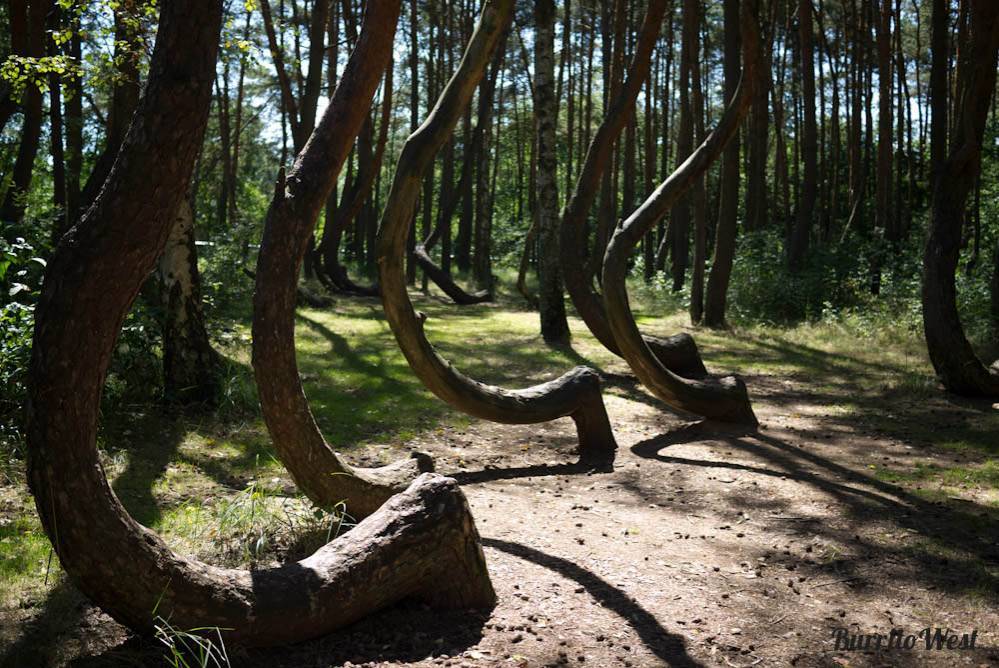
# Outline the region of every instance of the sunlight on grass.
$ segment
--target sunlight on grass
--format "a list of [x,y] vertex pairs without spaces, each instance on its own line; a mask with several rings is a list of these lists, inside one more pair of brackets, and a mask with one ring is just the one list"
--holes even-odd
[[51,546],[34,512],[33,506],[29,506],[30,511],[0,525],[0,605],[6,607],[18,604],[20,599],[39,595],[47,589],[45,582],[47,576],[50,586],[56,581],[59,568],[58,559],[51,555]]

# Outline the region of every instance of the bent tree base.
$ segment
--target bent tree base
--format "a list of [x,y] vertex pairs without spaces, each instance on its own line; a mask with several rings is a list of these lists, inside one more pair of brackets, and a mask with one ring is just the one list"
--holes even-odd
[[613,460],[616,444],[602,399],[599,375],[591,369],[579,367],[551,382],[513,391],[480,383],[462,374],[436,352],[425,336],[422,316],[415,312],[407,292],[404,262],[409,224],[421,190],[424,175],[468,104],[502,33],[512,19],[514,0],[489,0],[485,4],[460,66],[445,88],[429,117],[404,145],[380,225],[377,255],[383,304],[387,318],[399,344],[411,367],[428,389],[454,407],[476,417],[502,423],[535,424],[569,416],[575,421],[580,441],[580,458],[586,462],[602,466]]
[[493,297],[487,289],[471,293],[467,292],[456,283],[450,274],[437,265],[430,256],[427,244],[418,244],[414,250],[414,256],[419,267],[444,293],[458,305],[472,305],[492,301]]
[[355,469],[344,463],[323,436],[313,416],[298,371],[295,346],[294,317],[298,274],[321,208],[328,199],[353,142],[364,124],[376,89],[389,62],[401,1],[388,0],[373,4],[365,14],[358,43],[348,61],[330,103],[287,175],[280,174],[266,219],[257,264],[253,327],[253,365],[262,412],[277,453],[301,490],[315,503],[326,508],[345,501],[348,513],[361,518],[373,512],[391,496],[405,488],[419,473],[434,469],[429,456],[420,454],[378,469]]
[[[610,160],[614,143],[627,121],[641,88],[649,73],[651,57],[666,11],[666,0],[654,0],[649,3],[640,31],[625,83],[592,139],[572,194],[562,214],[560,229],[560,261],[566,289],[578,313],[594,336],[612,353],[622,357],[621,350],[614,338],[601,298],[594,288],[586,248],[585,227],[587,216],[600,189],[600,179]],[[663,365],[679,376],[690,378],[704,378],[707,372],[695,342],[689,334],[684,333],[664,338],[645,336],[645,341]]]
[[628,364],[646,387],[667,404],[679,409],[718,420],[756,425],[757,421],[752,409],[744,381],[735,377],[691,379],[682,377],[665,365],[642,337],[629,305],[626,284],[627,260],[642,239],[674,205],[679,197],[710,167],[737,131],[749,108],[756,82],[759,53],[756,0],[747,0],[745,19],[742,24],[742,38],[744,69],[738,92],[727,108],[717,128],[704,141],[631,216],[617,227],[607,248],[603,270],[604,304],[613,336]]
[[175,0],[163,4],[145,93],[109,178],[83,220],[64,236],[49,263],[37,309],[29,379],[27,413],[27,477],[44,528],[70,580],[103,610],[138,632],[151,632],[158,615],[179,629],[218,628],[226,640],[251,646],[293,643],[320,636],[401,599],[413,596],[437,607],[488,607],[496,601],[469,508],[455,481],[426,473],[353,529],[303,561],[265,570],[222,569],[175,554],[159,537],[128,515],[109,485],[99,460],[96,439],[102,387],[122,322],[165,245],[176,209],[186,190],[207,120],[222,16],[221,1]]

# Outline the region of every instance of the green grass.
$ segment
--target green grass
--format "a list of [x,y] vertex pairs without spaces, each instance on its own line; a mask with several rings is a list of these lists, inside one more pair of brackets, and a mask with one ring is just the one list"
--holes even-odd
[[20,604],[22,600],[42,594],[47,589],[46,578],[51,585],[58,577],[58,560],[54,558],[50,561],[50,544],[33,512],[33,506],[29,506],[24,513],[4,521],[0,526],[0,605],[5,607]]

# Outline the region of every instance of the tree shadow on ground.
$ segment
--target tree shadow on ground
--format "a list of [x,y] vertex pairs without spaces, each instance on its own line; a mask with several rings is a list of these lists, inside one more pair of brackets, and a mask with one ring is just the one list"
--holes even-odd
[[[999,602],[999,577],[994,572],[999,563],[999,548],[994,539],[999,533],[999,519],[985,506],[964,499],[957,505],[929,501],[898,486],[867,475],[771,433],[761,431],[750,435],[732,435],[700,422],[641,442],[631,448],[637,456],[683,467],[718,468],[800,482],[831,497],[852,521],[845,529],[820,521],[808,527],[808,533],[820,533],[829,540],[861,548],[864,556],[838,559],[826,565],[829,572],[856,576],[856,580],[864,580],[865,566],[871,556],[898,564],[900,559],[914,563],[908,577],[934,581],[945,591],[974,593]],[[748,455],[762,465],[674,456],[662,453],[670,447],[699,441],[719,444]],[[912,544],[872,542],[854,532],[853,527],[886,522],[914,533],[924,540]],[[775,496],[755,497],[751,494],[728,495],[726,500],[732,508],[778,511],[787,504]],[[941,550],[946,550],[953,556],[941,558]]]
[[520,467],[504,468],[492,467],[477,471],[464,471],[446,474],[462,485],[468,485],[493,481],[550,476],[589,474],[613,471],[613,465],[606,465],[596,468],[592,465],[579,462],[553,465],[546,464],[530,465]]
[[566,559],[543,552],[532,547],[504,540],[483,538],[482,542],[486,546],[534,563],[554,571],[584,587],[604,607],[614,612],[627,624],[633,627],[647,648],[657,657],[670,666],[695,668],[703,665],[687,654],[685,637],[666,631],[655,617],[625,593],[602,578]]

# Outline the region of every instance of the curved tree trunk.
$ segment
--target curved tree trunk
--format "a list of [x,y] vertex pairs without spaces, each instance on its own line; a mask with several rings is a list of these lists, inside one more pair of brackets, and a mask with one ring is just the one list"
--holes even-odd
[[286,644],[319,636],[409,595],[445,607],[487,606],[495,600],[468,506],[453,480],[426,475],[351,532],[301,562],[252,571],[219,568],[175,555],[157,535],[135,522],[124,510],[107,481],[98,458],[96,435],[101,389],[121,323],[168,237],[175,209],[184,195],[207,120],[221,20],[221,2],[174,0],[163,5],[144,99],[105,188],[85,218],[64,237],[49,264],[37,310],[27,411],[28,477],[40,517],[66,572],[81,591],[119,621],[140,632],[151,632],[157,615],[182,628],[217,627],[226,639],[248,645]]
[[319,249],[323,272],[320,272],[336,290],[348,294],[369,297],[378,297],[378,286],[363,286],[354,282],[349,276],[346,269],[339,261],[339,253],[343,233],[358,216],[371,194],[374,183],[383,161],[388,138],[388,131],[391,120],[394,66],[390,63],[385,76],[379,133],[373,156],[368,160],[362,160],[357,176],[340,205],[326,221],[326,225],[330,226],[324,233]]
[[476,382],[460,373],[436,352],[424,335],[422,317],[414,311],[406,289],[404,269],[405,246],[408,225],[419,196],[422,179],[468,105],[501,36],[512,19],[514,0],[487,0],[459,68],[447,85],[429,117],[404,145],[379,230],[378,257],[383,303],[388,321],[411,367],[424,384],[440,398],[459,409],[477,417],[504,423],[530,424],[549,421],[561,417],[572,417],[579,431],[581,460],[602,464],[612,459],[616,446],[601,396],[599,376],[591,369],[580,366],[556,380],[519,391],[510,391]]
[[[487,258],[490,245],[474,231],[482,232],[481,227],[473,224],[473,219],[480,221],[490,214],[479,209],[485,200],[476,195],[473,202],[472,191],[472,181],[486,166],[477,159],[488,150],[487,130],[491,124],[492,106],[490,101],[494,94],[503,55],[500,48],[496,49],[493,71],[483,79],[479,94],[483,97],[476,116],[476,125],[470,134],[470,141],[465,151],[460,178],[451,198],[441,210],[434,231],[421,243],[417,243],[413,251],[414,259],[428,277],[450,298],[458,305],[472,305],[492,301],[491,276],[491,263]],[[471,293],[459,286],[450,273],[435,263],[430,253],[443,234],[444,226],[449,225],[456,212],[459,202],[465,205],[459,224],[458,263],[460,269],[465,269],[461,260],[465,245],[472,246],[472,236],[479,245],[476,251],[474,264],[479,278],[488,275],[491,279],[482,283],[486,288]],[[467,242],[461,238],[466,232],[470,236]],[[465,119],[470,124],[470,114],[466,113]],[[486,253],[485,258],[479,251]]]
[[[653,0],[650,4],[641,28],[627,78],[618,97],[603,120],[591,142],[573,193],[562,213],[560,244],[561,265],[566,288],[578,313],[595,337],[609,350],[617,355],[621,354],[610,328],[600,297],[596,292],[587,272],[585,228],[588,213],[598,192],[601,175],[610,158],[614,141],[626,122],[630,110],[634,105],[641,87],[648,74],[652,53],[666,9],[666,0]],[[693,338],[685,333],[666,338],[647,337],[647,342],[665,365],[676,373],[688,377],[704,376],[706,371]]]
[[706,171],[736,133],[749,108],[758,75],[759,46],[758,13],[755,0],[751,0],[742,4],[744,13],[742,27],[744,70],[738,93],[727,109],[718,126],[693,153],[616,231],[608,247],[603,272],[604,299],[614,337],[620,346],[626,360],[640,380],[663,401],[676,408],[720,420],[756,424],[744,382],[735,377],[695,380],[682,378],[663,365],[641,336],[629,306],[626,283],[628,258],[646,233],[653,228],[697,178]]
[[157,272],[163,311],[163,333],[164,399],[169,402],[184,404],[201,403],[214,403],[219,397],[219,359],[208,338],[204,323],[201,298],[201,285],[196,253],[193,210],[190,195],[186,195],[177,209],[166,246],[158,262]]
[[[999,364],[987,369],[976,355],[965,335],[956,304],[955,273],[960,254],[963,217],[968,196],[980,171],[983,134],[996,81],[999,46],[999,6],[990,0],[969,0],[968,41],[960,48],[956,87],[955,119],[951,136],[949,155],[934,171],[935,178],[929,237],[925,248],[922,296],[924,331],[931,360],[939,378],[947,389],[959,395],[999,397]],[[931,92],[934,106],[933,133],[946,128],[944,123],[937,124],[936,112],[939,96],[946,96],[946,88],[935,86]],[[933,68],[944,67],[935,51]],[[934,14],[934,23],[944,19]],[[934,136],[931,141],[938,146],[938,138]],[[938,106],[946,109],[945,101]]]
[[329,507],[344,500],[352,515],[362,517],[372,513],[391,496],[405,488],[421,471],[433,469],[428,456],[416,454],[410,459],[375,469],[354,469],[345,464],[326,441],[314,420],[298,373],[294,340],[294,316],[297,276],[322,204],[327,200],[351,146],[367,116],[375,90],[389,61],[401,1],[375,3],[365,16],[362,32],[330,103],[321,120],[285,178],[282,170],[266,219],[257,265],[253,328],[253,362],[263,416],[283,464],[306,495],[317,504]]

